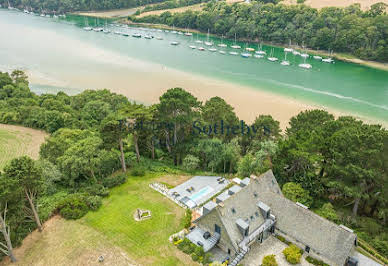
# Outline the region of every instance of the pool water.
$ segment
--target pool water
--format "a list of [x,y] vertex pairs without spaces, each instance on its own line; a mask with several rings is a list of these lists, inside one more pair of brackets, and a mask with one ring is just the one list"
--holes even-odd
[[198,203],[198,200],[212,192],[214,189],[209,186],[207,186],[203,188],[196,193],[190,196],[189,198],[194,201]]

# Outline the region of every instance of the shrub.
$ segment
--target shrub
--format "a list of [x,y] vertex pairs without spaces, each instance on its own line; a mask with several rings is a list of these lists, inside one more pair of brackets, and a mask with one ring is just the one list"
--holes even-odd
[[94,211],[98,209],[102,204],[102,202],[101,197],[97,196],[90,196],[86,198],[86,203],[89,208],[89,209]]
[[127,176],[124,174],[121,174],[103,179],[102,183],[105,187],[110,188],[120,185],[126,182]]
[[320,260],[313,258],[309,256],[307,256],[306,259],[306,261],[310,263],[311,264],[318,266],[329,266],[331,265],[327,264]]
[[109,195],[109,190],[102,185],[100,184],[94,184],[87,187],[80,189],[80,191],[88,194],[92,196],[100,196],[104,197]]
[[199,260],[199,256],[197,254],[193,253],[191,256],[192,260],[194,261],[198,261]]
[[197,169],[200,162],[199,158],[198,158],[195,156],[189,154],[189,155],[186,156],[183,161],[183,168],[188,171],[193,171]]
[[143,176],[145,175],[145,171],[144,169],[140,167],[135,167],[137,168],[133,168],[130,173],[133,176]]
[[66,198],[59,204],[60,214],[60,215],[66,219],[78,219],[85,215],[88,212],[89,208],[85,200],[85,196],[81,194],[71,194]]
[[186,237],[182,242],[178,244],[178,249],[179,249],[185,253],[188,254],[190,254],[194,252],[196,245],[192,244]]
[[276,266],[278,265],[275,258],[275,255],[268,255],[264,257],[262,262],[262,266]]
[[186,210],[183,222],[184,224],[184,228],[188,229],[191,225],[192,213],[190,209],[186,209]]
[[283,250],[283,253],[287,261],[292,264],[296,264],[300,263],[301,257],[302,256],[300,248],[293,244],[291,244],[291,245]]
[[277,238],[284,243],[288,245],[289,245],[292,243],[288,241],[282,236],[278,235],[276,235],[276,239]]
[[293,182],[289,182],[285,184],[284,183],[282,190],[285,197],[295,202],[298,202],[303,204],[307,206],[308,208],[312,203],[312,199],[308,191],[303,189],[301,185]]
[[60,191],[52,195],[45,195],[41,197],[38,198],[38,202],[37,204],[39,208],[38,209],[41,221],[43,222],[45,221],[52,216],[59,207],[60,203],[68,196],[68,193],[64,191]]
[[333,205],[330,203],[325,203],[327,204],[323,204],[323,205],[320,209],[316,211],[317,214],[325,218],[334,222],[337,222],[338,220],[338,216],[335,210],[334,209]]
[[298,5],[299,4],[302,4],[306,1],[304,0],[297,0]]

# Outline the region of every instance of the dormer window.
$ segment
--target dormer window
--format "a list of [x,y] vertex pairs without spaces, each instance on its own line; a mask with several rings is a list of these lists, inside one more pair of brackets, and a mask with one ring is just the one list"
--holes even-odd
[[236,210],[233,208],[231,209],[232,213],[236,213]]

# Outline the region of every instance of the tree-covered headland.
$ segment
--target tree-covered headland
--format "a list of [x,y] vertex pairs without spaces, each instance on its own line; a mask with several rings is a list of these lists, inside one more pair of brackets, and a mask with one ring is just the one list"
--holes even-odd
[[[252,124],[258,131],[254,134],[215,134],[214,130],[193,134],[193,123],[198,120],[201,125],[214,125],[222,121],[227,125],[242,125],[232,106],[219,97],[214,97],[202,103],[193,95],[181,88],[172,88],[160,96],[158,103],[148,106],[129,101],[126,97],[104,90],[94,91],[88,90],[73,96],[62,93],[37,95],[29,90],[27,76],[21,70],[10,73],[0,73],[0,123],[15,124],[47,131],[51,135],[40,148],[40,159],[35,161],[26,156],[10,160],[0,174],[0,251],[12,257],[12,248],[19,245],[28,233],[35,229],[42,230],[42,224],[51,216],[58,213],[68,219],[78,219],[91,210],[97,210],[101,204],[101,198],[109,195],[109,188],[121,184],[132,176],[142,176],[146,172],[155,172],[222,175],[227,177],[257,175],[269,169],[273,170],[286,196],[292,200],[301,202],[323,217],[355,229],[360,239],[364,240],[382,255],[387,257],[388,245],[387,217],[388,211],[388,131],[377,125],[369,125],[350,116],[335,117],[326,111],[316,110],[305,111],[292,118],[288,128],[282,133],[278,122],[269,115],[258,115]],[[146,127],[130,126],[142,122],[172,126]]]
[[128,19],[134,22],[145,23],[163,24],[176,27],[196,29],[205,32],[209,31],[214,34],[231,38],[236,37],[243,40],[287,45],[291,42],[307,48],[351,54],[359,58],[383,62],[388,62],[388,16],[385,11],[387,5],[383,3],[374,4],[368,11],[362,11],[358,3],[345,8],[327,7],[320,10],[303,5],[288,5],[255,1],[250,4],[228,4],[224,1],[210,1],[202,11],[193,11],[189,10],[182,13],[172,13],[167,11],[159,15],[151,15],[143,17],[130,16]]

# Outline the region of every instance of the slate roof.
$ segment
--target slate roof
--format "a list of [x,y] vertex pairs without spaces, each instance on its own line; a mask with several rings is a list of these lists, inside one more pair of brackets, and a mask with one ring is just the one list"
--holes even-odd
[[[276,228],[292,238],[297,240],[297,244],[308,245],[312,251],[326,258],[337,265],[344,265],[344,264],[352,249],[356,238],[355,234],[319,216],[307,209],[301,207],[284,197],[276,180],[271,170],[258,177],[252,175],[249,185],[244,187],[237,193],[224,200],[222,205],[219,205],[211,211],[217,212],[235,249],[238,250],[238,243],[240,243],[243,237],[236,223],[237,219],[241,219],[249,224],[249,234],[259,227],[265,221],[257,205],[260,200],[271,208],[271,214],[276,215]],[[200,224],[200,218],[196,221]]]
[[309,246],[312,251],[332,261],[337,265],[343,265],[352,250],[357,235],[323,218],[309,210],[299,206],[286,198],[270,191],[262,193],[260,193],[259,198],[271,208],[271,213],[275,215],[277,220],[276,227],[283,233],[297,240],[300,244]]
[[257,194],[254,193],[253,186],[247,185],[249,186],[244,187],[237,193],[224,200],[222,206],[218,205],[215,210],[217,211],[222,222],[225,227],[233,246],[238,250],[238,245],[244,237],[238,228],[236,221],[240,219],[246,222],[249,226],[249,233],[260,227],[260,225],[265,221],[259,209],[256,205],[257,200],[258,201]]

